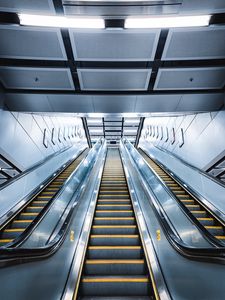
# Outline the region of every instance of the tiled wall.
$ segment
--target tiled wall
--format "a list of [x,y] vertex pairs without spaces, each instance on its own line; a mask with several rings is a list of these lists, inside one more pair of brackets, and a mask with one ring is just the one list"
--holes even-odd
[[[69,116],[32,114],[6,111],[0,109],[0,153],[13,163],[16,166],[22,170],[27,169],[39,161],[60,150],[76,143],[86,143],[86,140],[81,119],[79,118]],[[43,135],[46,128],[46,137],[48,141],[48,147],[46,148],[43,143]],[[52,128],[54,128],[54,140],[55,145],[52,143],[51,138]],[[59,127],[60,129],[60,137],[61,143],[58,138]]]
[[[175,154],[184,160],[201,169],[206,169],[218,157],[224,154],[225,146],[225,139],[224,135],[225,131],[225,111],[221,110],[222,111],[186,115],[170,117],[156,117],[146,118],[142,132],[142,136],[139,145],[144,138],[155,146],[159,146]],[[154,137],[146,134],[149,128],[149,125],[155,126],[155,131],[156,133]],[[184,134],[184,143],[182,147],[178,147],[182,143],[181,132],[182,127]],[[173,127],[175,134],[175,141],[172,145],[173,137]],[[166,141],[167,132],[168,127],[169,137],[168,141]],[[157,125],[159,134],[157,139]],[[163,131],[163,139],[162,136],[162,129]]]

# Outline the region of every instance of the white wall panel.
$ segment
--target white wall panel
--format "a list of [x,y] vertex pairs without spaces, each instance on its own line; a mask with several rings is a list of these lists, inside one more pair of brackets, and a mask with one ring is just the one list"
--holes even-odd
[[[162,142],[154,137],[148,136],[147,141],[151,144],[164,148],[178,156],[189,163],[203,170],[207,165],[224,151],[225,147],[225,140],[222,135],[225,131],[225,111],[222,110],[215,114],[209,113],[211,112],[206,113],[192,114],[187,116],[165,117],[158,117],[146,118],[140,142],[143,140],[143,135],[148,125],[159,125],[165,128],[168,127],[170,135],[174,126],[176,139],[175,144],[171,145],[171,140],[165,142],[165,137]],[[179,137],[181,127],[184,132],[184,145],[179,148]]]

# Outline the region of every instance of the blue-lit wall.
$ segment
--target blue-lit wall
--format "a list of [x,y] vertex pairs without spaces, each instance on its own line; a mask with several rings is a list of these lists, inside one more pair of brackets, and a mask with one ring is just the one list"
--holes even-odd
[[[225,128],[225,110],[220,110],[222,111],[214,112],[193,114],[169,117],[156,117],[146,118],[145,121],[139,145],[141,145],[142,141],[146,141],[153,145],[165,149],[178,156],[189,163],[201,169],[206,169],[217,159],[221,158],[221,156],[225,155],[225,140],[224,136]],[[146,134],[149,125],[154,126],[155,133],[154,137],[153,135]],[[182,142],[181,131],[182,127],[184,134],[184,143],[182,147],[180,147]],[[175,142],[172,144],[173,138],[173,129],[174,127],[175,138]],[[167,129],[168,127],[169,138],[166,142],[167,136]],[[163,139],[162,136],[162,129],[163,131]],[[157,136],[157,130],[158,132],[158,139]]]

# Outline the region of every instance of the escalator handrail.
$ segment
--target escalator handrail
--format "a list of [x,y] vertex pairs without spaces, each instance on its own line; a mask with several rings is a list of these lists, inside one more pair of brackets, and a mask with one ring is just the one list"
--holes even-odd
[[[59,231],[52,241],[47,244],[46,246],[35,248],[0,248],[0,266],[4,266],[17,263],[33,261],[35,259],[42,259],[51,255],[55,253],[63,242],[65,238],[68,231],[69,226],[72,220],[72,216],[79,202],[75,200]],[[97,152],[95,146],[89,151],[96,151],[96,157],[100,153],[103,147],[100,147]],[[79,186],[83,194],[84,190],[82,187],[83,180]],[[93,166],[96,164],[96,160],[97,159],[93,158]],[[80,196],[79,190],[75,193]],[[101,139],[101,144],[104,145],[104,144]],[[76,198],[76,196],[73,197]]]
[[[151,156],[147,151],[140,148],[145,154],[169,174],[170,178],[171,177],[182,186],[182,188],[188,192],[191,196],[211,213],[214,217],[216,219],[224,226],[225,226],[225,214],[211,203],[204,197],[199,193],[188,185],[166,166],[155,158],[156,157],[152,158]],[[152,170],[157,176],[163,184],[167,187],[165,183],[163,181],[154,170]],[[179,200],[177,199],[179,203],[180,204]]]
[[67,147],[60,150],[51,154],[43,159],[39,161],[30,167],[19,174],[10,179],[5,183],[2,185],[0,185],[0,191],[4,189],[8,186],[12,184],[14,182],[25,176],[46,163],[46,162],[73,147],[74,146],[67,146]]
[[166,154],[172,156],[170,157],[174,157],[178,160],[183,164],[189,167],[197,172],[201,174],[201,175],[206,177],[225,188],[225,183],[224,183],[215,177],[214,177],[205,171],[200,169],[186,161],[185,161],[177,155],[174,153],[172,153],[166,149],[163,148],[159,146],[154,146],[157,148],[161,151],[165,152]]
[[49,184],[67,168],[72,162],[75,159],[85,150],[82,148],[76,153],[76,157],[71,158],[59,168],[55,171],[43,181],[39,185],[23,198],[7,212],[0,218],[0,230],[4,227],[21,211],[32,201],[32,199],[42,192],[46,187]]
[[[15,248],[19,246],[25,242],[35,229],[40,223],[48,213],[52,206],[57,200],[63,192],[69,183],[72,177],[76,176],[77,171],[78,173],[78,168],[83,162],[86,158],[87,157],[84,157],[77,167],[70,175],[65,181],[60,188],[46,205],[43,209],[39,214],[23,232],[12,242],[7,244],[6,247],[9,248]],[[78,159],[78,155],[76,159]],[[81,155],[82,153],[78,154]]]
[[[175,199],[180,208],[188,219],[190,219],[195,225],[204,235],[209,243],[216,247],[225,247],[224,243],[222,242],[221,242],[212,235],[205,228],[194,216],[188,209],[178,198],[168,187],[166,184],[160,177],[155,170],[151,168],[146,160],[145,160],[143,156],[142,158],[151,170],[151,171],[160,182],[160,183],[164,188],[170,196],[171,198]],[[183,184],[176,178],[175,180],[175,174],[174,176],[170,175],[173,179],[181,184],[182,188],[183,188],[198,202],[204,207],[214,216],[214,215],[209,208],[202,204],[201,202],[195,194],[193,191],[193,193],[187,188],[183,187]],[[155,159],[154,161],[159,164],[159,166],[165,167]],[[224,227],[224,222],[217,217]]]
[[[225,264],[225,247],[211,248],[199,248],[188,246],[180,239],[175,235],[173,230],[168,222],[167,222],[163,208],[160,206],[156,197],[154,194],[146,184],[144,184],[145,181],[142,174],[138,169],[135,162],[126,146],[123,146],[126,148],[128,155],[132,158],[133,164],[136,168],[140,176],[142,185],[146,192],[148,193],[149,197],[152,201],[153,207],[155,214],[161,225],[164,230],[165,235],[168,240],[175,250],[185,257],[190,259],[194,259],[206,262],[214,262],[218,263],[219,262]],[[126,140],[123,144],[130,143]]]

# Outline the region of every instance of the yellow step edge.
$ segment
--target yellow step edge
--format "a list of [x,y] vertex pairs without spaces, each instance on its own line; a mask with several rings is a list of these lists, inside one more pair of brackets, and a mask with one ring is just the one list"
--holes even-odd
[[206,218],[202,217],[204,218],[199,217],[201,218],[197,218],[197,220],[202,221],[213,221],[214,219],[213,218],[209,218],[205,217]]
[[94,238],[137,238],[140,236],[138,235],[121,235],[110,234],[106,235],[92,235],[89,237]]
[[96,228],[135,228],[138,226],[134,225],[94,225],[91,227],[95,229]]
[[118,213],[124,213],[122,212],[128,213],[129,212],[130,213],[134,211],[132,210],[96,210],[96,213],[109,213],[113,212]]
[[37,196],[37,199],[47,198],[51,199],[53,197],[49,196]]
[[181,202],[194,202],[194,200],[185,199],[181,199]]
[[207,226],[208,225],[204,226],[206,229],[223,229],[223,227],[221,226],[215,226],[213,225]]
[[196,204],[187,204],[184,206],[189,207],[199,207],[200,209],[200,205]]
[[0,239],[0,243],[9,243],[13,241],[13,239]]
[[191,211],[191,213],[206,213],[206,211]]
[[122,278],[116,277],[115,278],[109,277],[110,278],[105,277],[99,278],[100,277],[96,278],[84,278],[83,277],[82,282],[87,283],[91,283],[91,282],[95,283],[110,282],[131,282],[148,283],[149,281],[150,280],[146,277],[147,278],[130,278],[120,277]]
[[144,264],[144,260],[142,259],[111,259],[88,259],[84,262],[87,264]]
[[133,205],[130,204],[97,204],[97,207],[128,207],[126,206],[130,207]]
[[13,223],[29,223],[33,222],[33,220],[14,220]]
[[89,246],[88,249],[91,250],[140,250],[141,248],[141,246]]
[[215,236],[215,238],[220,239],[225,239],[225,236]]
[[12,232],[22,232],[26,229],[24,228],[18,228],[14,229],[6,229],[3,231],[9,233]]
[[30,216],[34,216],[40,214],[38,213],[22,213],[19,215]]
[[41,204],[45,204],[49,202],[47,201],[43,201],[45,200],[40,201],[36,200],[38,201],[35,200],[31,203],[34,204],[39,204],[37,203]]
[[45,207],[43,206],[27,206],[26,209],[28,208],[31,209],[41,209]]
[[121,202],[125,201],[126,202],[130,202],[131,203],[130,199],[123,199],[125,200],[121,199],[117,200],[119,199],[104,199],[106,200],[99,199],[98,202]]
[[98,220],[133,220],[136,218],[132,217],[96,217],[93,219]]

